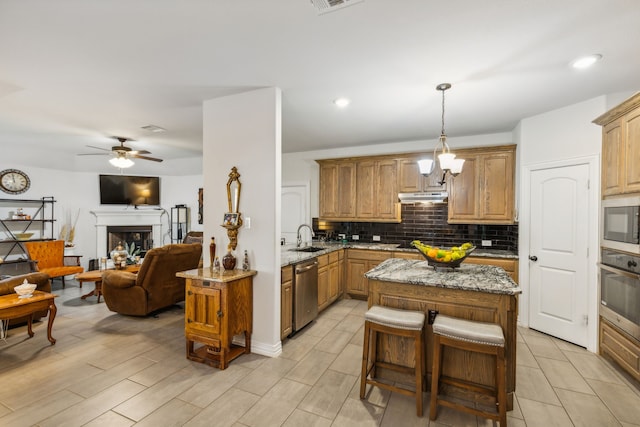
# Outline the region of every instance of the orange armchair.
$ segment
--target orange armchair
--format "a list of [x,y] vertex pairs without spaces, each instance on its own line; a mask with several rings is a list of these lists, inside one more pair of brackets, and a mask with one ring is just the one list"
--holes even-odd
[[58,278],[62,279],[63,288],[65,287],[65,283],[64,279],[66,275],[71,275],[83,272],[84,268],[80,266],[69,266],[64,263],[64,240],[55,240],[51,241],[43,241],[25,242],[24,245],[31,260],[37,261],[36,267],[36,271],[46,273],[51,279]]

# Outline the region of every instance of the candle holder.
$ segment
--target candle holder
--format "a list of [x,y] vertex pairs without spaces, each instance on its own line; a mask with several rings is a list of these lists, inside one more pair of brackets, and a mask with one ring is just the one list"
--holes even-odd
[[238,172],[236,167],[234,166],[229,174],[229,178],[226,185],[227,189],[228,207],[228,212],[224,214],[222,227],[227,228],[227,233],[230,243],[231,248],[235,250],[237,246],[237,238],[239,229],[243,223],[241,214],[239,210],[239,204],[242,184],[239,179],[240,175]]

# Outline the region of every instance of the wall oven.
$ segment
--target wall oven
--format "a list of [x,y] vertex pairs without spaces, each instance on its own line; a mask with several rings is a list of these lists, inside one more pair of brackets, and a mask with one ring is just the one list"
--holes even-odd
[[608,248],[640,254],[640,196],[614,199],[607,199],[602,202],[602,246]]
[[636,339],[640,342],[640,254],[634,255],[610,249],[603,248],[601,254],[600,272],[601,294],[601,300],[600,315]]

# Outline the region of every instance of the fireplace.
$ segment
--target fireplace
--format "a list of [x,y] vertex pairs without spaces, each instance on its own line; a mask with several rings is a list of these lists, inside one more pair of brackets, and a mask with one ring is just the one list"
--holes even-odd
[[90,213],[96,216],[96,258],[107,257],[110,252],[121,241],[123,245],[127,243],[135,242],[136,247],[141,247],[144,251],[163,245],[162,237],[163,235],[161,217],[166,214],[166,210],[156,209],[150,209],[146,210],[140,209],[138,210],[95,210]]
[[151,250],[153,241],[152,236],[152,226],[148,225],[128,226],[107,226],[106,233],[107,231],[107,253],[109,253],[120,243],[124,246],[126,242],[127,245],[135,244],[135,248],[141,249],[139,254],[142,258],[150,248]]

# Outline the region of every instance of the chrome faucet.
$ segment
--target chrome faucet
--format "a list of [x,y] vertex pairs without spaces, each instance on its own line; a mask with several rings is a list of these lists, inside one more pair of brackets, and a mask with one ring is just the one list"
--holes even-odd
[[308,227],[311,232],[312,238],[315,237],[315,234],[311,226],[307,224],[302,224],[298,227],[297,234],[297,248],[299,248],[301,246],[302,242],[301,229],[304,227]]

